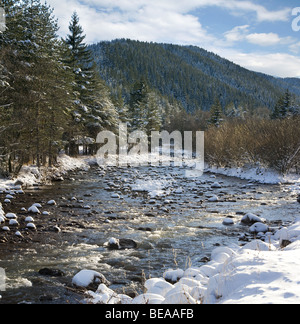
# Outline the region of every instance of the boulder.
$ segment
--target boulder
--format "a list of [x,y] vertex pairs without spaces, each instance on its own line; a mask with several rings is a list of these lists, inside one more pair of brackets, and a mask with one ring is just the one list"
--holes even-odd
[[269,231],[269,227],[267,225],[260,222],[258,222],[256,223],[250,227],[249,232],[250,230],[250,233],[254,234],[263,233],[267,233]]
[[39,274],[43,276],[57,277],[61,277],[65,276],[65,273],[63,271],[56,269],[42,268],[44,269],[39,270]]
[[248,226],[252,225],[256,223],[264,223],[265,221],[265,219],[263,219],[254,214],[250,213],[249,213],[242,217],[241,223],[242,225],[246,225]]
[[107,245],[109,249],[116,250],[134,249],[137,248],[137,244],[134,240],[128,239],[121,239],[111,238],[106,245]]
[[105,277],[104,275],[98,272],[91,270],[82,270],[73,277],[72,282],[72,283],[75,287],[84,288],[95,291],[97,290],[100,284],[105,284],[106,286],[110,286],[111,284]]
[[223,221],[223,225],[226,226],[230,226],[234,225],[234,220],[233,219],[228,217],[229,218],[225,218]]

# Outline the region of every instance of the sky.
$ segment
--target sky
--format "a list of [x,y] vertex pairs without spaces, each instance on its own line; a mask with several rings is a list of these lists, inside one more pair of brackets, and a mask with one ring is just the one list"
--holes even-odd
[[253,71],[261,72],[278,77],[300,77],[300,0],[179,0],[47,0],[48,4],[54,8],[54,13],[58,20],[60,28],[60,35],[64,37],[68,32],[68,26],[72,13],[76,10],[80,18],[80,23],[84,29],[87,43],[94,43],[122,38],[126,38],[143,41],[198,46],[215,53]]

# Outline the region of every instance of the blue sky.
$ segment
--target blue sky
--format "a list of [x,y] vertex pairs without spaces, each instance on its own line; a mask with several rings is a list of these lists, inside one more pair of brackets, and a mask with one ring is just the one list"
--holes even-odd
[[249,69],[281,77],[300,77],[300,0],[260,0],[186,0],[182,1],[172,0],[46,0],[54,9],[61,28],[60,32],[63,37],[68,31],[68,25],[72,12],[76,10],[79,15],[89,43],[120,38],[127,38],[144,41],[162,42],[185,45],[194,45],[202,47]]

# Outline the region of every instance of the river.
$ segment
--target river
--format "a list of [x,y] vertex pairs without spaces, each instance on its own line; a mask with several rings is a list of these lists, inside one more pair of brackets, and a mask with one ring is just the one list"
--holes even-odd
[[[202,265],[216,246],[225,246],[244,243],[239,241],[242,233],[247,233],[248,228],[240,225],[242,215],[250,212],[266,219],[272,228],[288,224],[294,220],[299,211],[299,205],[289,189],[289,185],[264,185],[234,178],[213,175],[208,173],[197,179],[186,178],[184,169],[171,167],[112,168],[105,170],[93,166],[88,172],[79,171],[72,174],[64,181],[48,186],[27,188],[24,195],[17,197],[12,205],[4,208],[6,212],[16,212],[21,219],[27,216],[26,212],[20,213],[21,207],[29,208],[33,203],[41,203],[43,211],[49,211],[50,215],[36,215],[37,232],[30,235],[24,232],[25,239],[9,238],[13,241],[0,245],[0,267],[6,271],[6,291],[0,293],[0,303],[38,303],[77,304],[83,299],[82,295],[74,291],[71,285],[72,277],[82,269],[91,269],[102,273],[112,284],[110,288],[133,296],[141,292],[143,279],[153,277],[161,277],[164,271],[170,268],[176,269]],[[112,237],[134,240],[138,247],[122,250],[110,250],[104,244]],[[66,276],[59,278],[42,276],[37,272],[43,268],[58,269],[64,272]],[[229,216],[236,223],[232,226],[223,226],[223,219]],[[215,194],[220,199],[216,202],[208,202],[209,198]],[[48,200],[56,200],[57,206],[47,206]],[[147,187],[152,189],[152,193],[137,191]],[[216,181],[222,188],[211,188]]]

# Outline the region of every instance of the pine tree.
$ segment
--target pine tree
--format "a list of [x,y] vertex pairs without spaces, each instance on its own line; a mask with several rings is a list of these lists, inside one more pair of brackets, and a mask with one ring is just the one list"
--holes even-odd
[[69,132],[68,136],[70,144],[69,152],[72,156],[78,154],[76,146],[75,138],[84,138],[88,136],[95,139],[100,131],[105,129],[115,131],[119,120],[118,114],[110,98],[108,88],[100,77],[100,74],[96,65],[93,61],[93,57],[84,41],[86,37],[84,34],[83,29],[79,23],[79,18],[76,12],[73,13],[69,27],[70,32],[65,41],[69,49],[69,56],[66,56],[65,61],[71,68],[73,72],[75,80],[73,88],[73,92],[76,98],[75,102],[76,109],[73,115],[73,131]]
[[219,127],[223,119],[222,118],[222,108],[221,103],[219,99],[216,99],[214,104],[211,108],[210,113],[211,111],[211,116],[209,122],[209,124],[215,126],[215,127]]
[[279,99],[276,104],[272,115],[271,116],[272,119],[284,119],[290,116],[290,111],[292,102],[292,98],[291,94],[288,89],[283,96],[282,94],[282,96]]
[[9,82],[11,86],[7,93],[10,107],[9,122],[13,126],[8,129],[7,135],[11,142],[8,148],[7,158],[10,171],[12,171],[12,160],[16,165],[16,173],[23,163],[34,162],[39,166],[46,163],[53,164],[61,147],[61,130],[65,128],[71,100],[71,91],[68,80],[71,76],[61,61],[62,45],[56,34],[58,30],[57,24],[53,15],[53,11],[47,4],[41,4],[39,0],[10,1],[5,0],[5,10],[7,14],[7,28],[0,38],[0,44],[3,63],[9,72]]
[[147,113],[147,124],[146,128],[149,135],[150,135],[152,131],[160,131],[162,124],[162,118],[161,114],[162,110],[162,107],[155,93],[154,92],[150,92],[147,97],[146,109]]
[[146,117],[147,117],[146,108],[148,97],[149,89],[146,81],[143,79],[134,84],[131,93],[130,92],[129,113],[130,127],[132,131],[137,130],[145,131],[147,126]]

